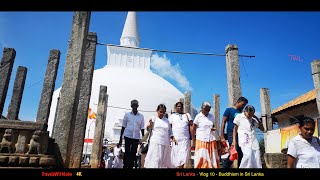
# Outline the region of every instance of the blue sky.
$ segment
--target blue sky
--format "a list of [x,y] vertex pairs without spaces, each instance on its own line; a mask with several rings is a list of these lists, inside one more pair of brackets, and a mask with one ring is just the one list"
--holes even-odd
[[[319,33],[320,25],[320,12],[314,12],[137,12],[140,37],[140,47],[153,49],[200,52],[223,54],[227,44],[237,44],[239,48],[239,54],[257,56],[253,58],[240,57],[240,66],[242,94],[249,99],[249,103],[256,107],[258,113],[260,111],[260,88],[269,88],[272,110],[314,88],[311,72],[311,62],[315,59],[320,59]],[[25,66],[29,68],[19,116],[21,120],[35,120],[41,93],[42,85],[50,49],[59,49],[61,53],[60,65],[55,90],[61,86],[63,75],[63,68],[67,54],[68,40],[70,36],[73,12],[0,12],[0,48],[11,47],[16,49],[17,53],[7,99],[5,105],[3,114],[6,115],[12,92],[12,88],[17,66]],[[187,89],[191,89],[193,103],[198,109],[204,100],[212,101],[212,94],[221,94],[221,116],[228,104],[227,89],[227,82],[225,57],[163,53],[153,54],[157,56],[165,62],[168,67],[172,66],[169,72],[164,72],[160,68],[153,67],[154,72],[162,76],[183,92]],[[98,33],[98,42],[109,44],[120,44],[120,39],[127,12],[92,12],[90,27],[90,31]],[[95,70],[106,66],[106,46],[97,46]],[[292,61],[290,55],[300,56],[300,61]]]

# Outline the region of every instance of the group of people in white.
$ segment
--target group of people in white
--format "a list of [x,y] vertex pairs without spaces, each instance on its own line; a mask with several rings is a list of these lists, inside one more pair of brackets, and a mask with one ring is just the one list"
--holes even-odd
[[121,152],[123,151],[120,145],[118,143],[117,146],[113,148],[112,147],[105,152],[104,153],[103,151],[104,155],[105,168],[122,168],[123,166],[123,158],[121,156]]
[[[156,109],[157,115],[149,118],[146,127],[143,115],[139,113],[137,109],[139,105],[137,100],[131,101],[132,111],[125,114],[119,141],[118,148],[122,145],[123,136],[125,140],[125,151],[122,167],[122,160],[118,156],[115,148],[113,159],[106,159],[106,168],[133,168],[137,159],[136,153],[141,155],[140,168],[182,168],[188,164],[190,160],[191,147],[195,149],[194,158],[194,168],[220,168],[220,162],[222,159],[222,168],[230,168],[233,162],[232,154],[227,155],[221,154],[221,148],[230,148],[237,152],[238,168],[262,168],[260,149],[258,140],[256,136],[256,129],[264,130],[262,123],[254,114],[256,109],[251,105],[247,105],[248,101],[245,97],[240,97],[234,106],[226,109],[223,116],[221,127],[221,135],[216,133],[215,121],[214,116],[210,113],[211,105],[209,102],[203,102],[199,113],[194,119],[187,113],[183,112],[183,103],[178,101],[175,105],[175,112],[168,117],[166,115],[166,106],[160,103]],[[301,133],[290,141],[288,149],[288,168],[319,168],[320,160],[320,143],[318,138],[313,137],[315,126],[315,121],[311,118],[305,118],[301,120],[299,125]],[[145,133],[145,129],[149,131],[148,144],[148,151],[143,153],[139,151],[141,143],[141,139]],[[230,147],[226,147],[226,138]],[[227,124],[226,135],[225,132],[225,124]]]

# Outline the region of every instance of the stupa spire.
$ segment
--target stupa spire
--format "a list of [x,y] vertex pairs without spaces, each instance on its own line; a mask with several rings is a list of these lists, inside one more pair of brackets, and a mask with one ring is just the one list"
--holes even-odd
[[136,12],[128,12],[125,23],[121,38],[120,39],[120,45],[123,46],[139,47],[139,38],[138,27],[137,23]]

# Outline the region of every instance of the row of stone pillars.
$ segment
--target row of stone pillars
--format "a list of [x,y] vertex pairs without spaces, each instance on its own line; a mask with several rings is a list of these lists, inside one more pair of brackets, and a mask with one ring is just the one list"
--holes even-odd
[[[3,55],[1,62],[0,71],[0,114],[2,117],[3,109],[7,94],[8,88],[13,67],[14,61],[16,55],[16,51],[12,48],[4,48]],[[19,66],[17,70],[16,77],[14,83],[13,91],[11,100],[6,117],[6,119],[15,120],[19,119],[18,118],[24,87],[27,73],[27,68],[22,66]]]
[[[61,157],[60,162],[64,167],[75,168],[80,168],[82,156],[86,125],[91,93],[93,73],[94,69],[96,50],[97,38],[97,34],[88,32],[89,28],[91,12],[75,12],[73,17],[72,28],[65,68],[63,81],[58,104],[57,109],[54,126],[54,132],[53,137],[57,143],[56,155]],[[97,114],[94,139],[91,156],[91,167],[96,168],[100,165],[102,149],[107,106],[107,86],[100,86],[100,90]]]
[[50,156],[48,148],[49,140],[47,129],[47,120],[49,116],[49,111],[57,73],[57,69],[59,62],[60,52],[56,50],[51,50],[48,62],[40,103],[38,109],[37,119],[36,122],[24,121],[20,121],[19,118],[20,107],[26,80],[27,72],[27,68],[22,66],[18,67],[14,83],[12,96],[6,117],[2,115],[11,76],[16,53],[15,49],[11,48],[4,48],[0,68],[0,134],[2,137],[2,141],[0,149],[0,160],[1,166],[54,166],[54,157]]
[[[54,124],[54,132],[53,137],[56,143],[52,152],[55,156],[59,165],[68,168],[80,168],[82,156],[88,110],[91,93],[91,88],[95,61],[97,38],[96,33],[88,33],[91,13],[89,12],[75,12],[73,18],[71,35],[64,72],[64,76],[58,106]],[[51,50],[50,53],[39,106],[37,114],[36,124],[40,124],[42,128],[41,131],[46,131],[47,127],[53,93],[59,64],[60,54],[60,50]],[[96,128],[92,154],[92,167],[97,167],[100,162],[100,156],[102,149],[102,141],[106,116],[107,98],[107,86],[101,86],[100,89]],[[16,51],[11,48],[5,48],[0,68],[0,115],[2,115],[3,107],[5,102]],[[27,71],[26,67],[18,67],[17,75],[14,85],[12,97],[8,112],[7,119],[17,120],[19,112]],[[0,124],[9,125],[1,119]],[[18,141],[22,141],[19,134]],[[43,153],[47,153],[46,149]],[[25,138],[30,140],[30,137]],[[48,144],[48,138],[46,143]]]
[[[55,152],[57,157],[61,157],[59,160],[63,167],[76,168],[80,168],[81,164],[87,119],[92,87],[92,81],[96,54],[97,34],[92,32],[88,32],[89,28],[91,12],[75,12],[73,17],[72,28],[64,73],[64,76],[60,93],[59,101],[57,105],[57,111],[54,124],[54,131],[53,138],[56,140],[57,144]],[[92,168],[96,168],[100,165],[106,117],[107,107],[107,86],[100,86],[100,90],[97,114],[93,145],[91,155],[90,163]]]

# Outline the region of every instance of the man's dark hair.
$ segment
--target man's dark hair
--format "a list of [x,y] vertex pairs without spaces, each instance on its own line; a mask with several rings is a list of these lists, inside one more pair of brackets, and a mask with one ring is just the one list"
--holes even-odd
[[299,127],[303,127],[304,125],[308,123],[313,123],[311,124],[315,125],[315,120],[309,117],[305,117],[301,119],[299,119]]
[[244,97],[240,97],[237,101],[237,103],[243,102],[248,103],[248,100]]

